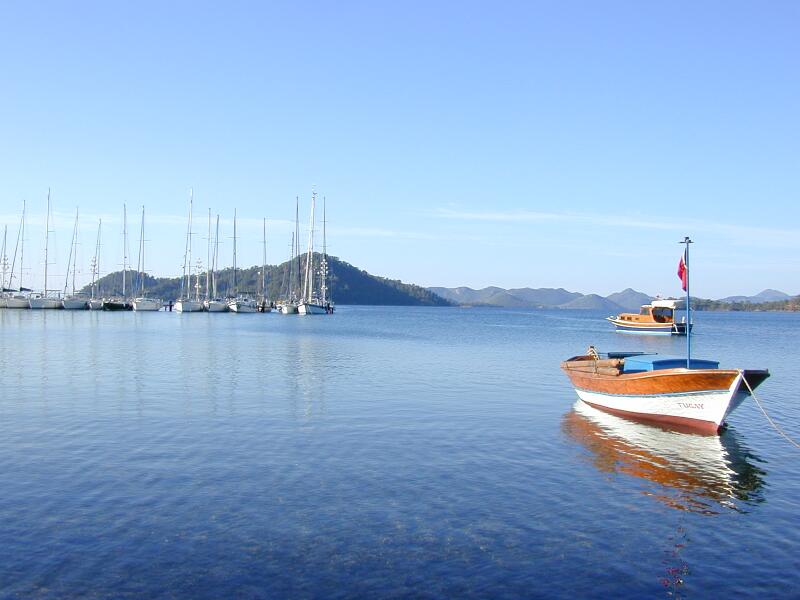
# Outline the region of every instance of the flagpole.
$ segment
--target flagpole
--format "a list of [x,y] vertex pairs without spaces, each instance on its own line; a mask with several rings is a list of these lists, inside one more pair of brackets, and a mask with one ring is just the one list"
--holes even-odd
[[690,305],[690,291],[689,278],[690,274],[689,267],[689,244],[694,243],[687,235],[684,240],[679,243],[685,244],[685,253],[684,258],[686,273],[686,327],[687,349],[687,369],[690,369],[691,359],[691,328]]

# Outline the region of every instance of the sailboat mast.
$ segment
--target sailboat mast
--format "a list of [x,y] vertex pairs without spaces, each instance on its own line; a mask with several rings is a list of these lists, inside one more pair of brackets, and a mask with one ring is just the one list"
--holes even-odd
[[308,247],[306,263],[306,268],[304,288],[304,293],[303,295],[306,302],[311,302],[313,293],[313,246],[314,224],[314,216],[316,192],[312,192],[312,197],[310,221]]
[[192,244],[192,227],[193,205],[193,188],[190,188],[190,199],[189,216],[187,240],[187,257],[186,261],[188,267],[186,275],[187,276],[186,287],[186,298],[189,298],[191,293],[191,274],[192,264],[191,260]]
[[233,274],[232,272],[233,280],[233,285],[232,287],[233,297],[237,297],[237,282],[236,278],[237,262],[237,244],[236,221],[236,208],[234,212],[233,233]]
[[101,245],[101,231],[102,219],[99,219],[95,253],[92,266],[92,279],[91,298],[94,300],[97,292],[97,281],[99,274],[99,253]]
[[24,252],[25,230],[26,200],[23,200],[23,207],[21,225],[21,235],[20,258],[20,264],[19,287],[21,293],[22,291],[22,285],[24,270]]
[[144,233],[145,211],[145,207],[142,205],[142,215],[140,231],[139,259],[137,267],[140,279],[140,293],[141,297],[145,298],[145,246]]
[[7,234],[7,226],[5,224],[4,229],[2,252],[0,255],[0,261],[2,261],[2,284],[0,284],[0,292],[5,292],[6,286],[7,260],[6,252]]
[[266,301],[267,294],[266,277],[266,220],[267,219],[263,218],[263,223],[262,242],[263,246],[262,267],[262,300]]
[[206,287],[205,294],[206,300],[210,300],[211,287],[210,285],[211,281],[211,268],[212,264],[211,249],[211,207],[208,210],[208,227],[207,250],[207,262],[206,283]]
[[76,255],[76,238],[78,227],[78,210],[76,207],[76,217],[73,229],[73,233],[71,243],[64,288],[63,292],[64,296],[67,296],[67,291],[69,286],[70,276],[70,269],[72,266],[72,296],[75,292],[75,263],[77,262]]
[[323,240],[322,277],[321,287],[322,295],[322,303],[324,307],[328,300],[328,291],[327,287],[328,273],[327,254],[326,231],[326,197],[323,195]]
[[126,205],[124,202],[123,207],[123,263],[122,286],[122,296],[124,300],[126,296],[126,287],[127,265],[128,258],[127,255],[127,218]]
[[48,188],[47,205],[46,223],[45,232],[45,244],[44,277],[44,285],[43,296],[47,296],[48,268],[49,225],[50,213],[50,188]]
[[215,243],[213,259],[212,285],[213,289],[213,298],[216,299],[217,297],[217,285],[216,272],[218,264],[218,249],[219,227],[219,215],[217,215],[216,220],[216,228],[214,242]]
[[299,232],[299,196],[296,196],[296,209],[295,230],[293,240],[293,266],[296,260],[296,267],[294,270],[295,280],[292,284],[295,291],[295,297],[300,291],[300,262],[299,257],[300,253]]
[[78,234],[78,218],[79,210],[76,206],[76,217],[73,236],[73,250],[71,250],[72,258],[73,256],[72,263],[72,295],[75,295],[76,265],[77,267],[77,248],[78,242],[77,238]]

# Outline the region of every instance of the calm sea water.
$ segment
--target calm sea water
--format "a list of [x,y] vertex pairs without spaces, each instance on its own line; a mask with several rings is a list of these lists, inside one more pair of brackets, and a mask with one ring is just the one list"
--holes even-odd
[[[800,465],[798,451],[777,436],[750,400],[731,417],[729,429],[719,438],[672,433],[598,413],[579,404],[558,363],[592,343],[601,350],[638,349],[682,354],[685,340],[616,335],[596,312],[342,307],[334,317],[0,311],[0,595],[4,598],[217,598],[474,597],[753,598],[797,596],[796,576],[800,561]],[[773,375],[757,392],[770,413],[795,437],[800,437],[798,346],[800,315],[698,313],[694,355],[718,359],[727,367],[769,367]]]

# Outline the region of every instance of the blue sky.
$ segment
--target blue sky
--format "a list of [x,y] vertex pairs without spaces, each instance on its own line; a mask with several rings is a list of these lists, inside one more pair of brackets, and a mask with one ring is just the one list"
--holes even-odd
[[800,4],[775,2],[609,2],[397,3],[4,2],[0,10],[0,225],[8,224],[13,246],[23,197],[30,207],[26,254],[34,286],[42,277],[45,198],[50,186],[56,219],[51,245],[55,289],[62,285],[75,206],[81,208],[79,278],[87,279],[98,217],[104,220],[103,271],[121,264],[121,205],[128,204],[131,255],[135,265],[140,206],[147,206],[148,270],[157,275],[178,274],[182,264],[189,187],[195,192],[195,246],[204,259],[207,208],[223,217],[222,259],[230,262],[233,209],[240,215],[239,263],[252,265],[261,261],[261,218],[268,218],[268,261],[275,264],[288,256],[295,196],[301,197],[301,223],[305,232],[312,187],[327,198],[329,252],[371,272],[424,285],[557,287],[606,294],[629,286],[651,293],[680,293],[676,270],[682,236],[692,236],[693,292],[710,298],[770,288],[800,293],[800,177]]

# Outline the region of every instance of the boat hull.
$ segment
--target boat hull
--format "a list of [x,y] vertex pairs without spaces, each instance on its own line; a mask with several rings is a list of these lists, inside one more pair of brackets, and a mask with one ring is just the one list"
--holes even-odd
[[102,310],[103,308],[103,301],[99,299],[90,299],[87,303],[87,308],[90,310]]
[[141,298],[133,299],[132,305],[134,311],[139,312],[160,311],[164,303],[160,299]]
[[327,310],[323,305],[312,303],[301,303],[297,308],[299,314],[304,315],[318,315],[327,314]]
[[249,301],[231,301],[228,306],[230,311],[236,313],[254,313],[258,312],[258,308],[255,302]]
[[131,311],[133,307],[129,301],[123,300],[107,300],[103,302],[103,310],[110,311]]
[[12,309],[30,309],[29,299],[23,296],[7,297],[5,307]]
[[669,336],[674,335],[686,335],[686,323],[638,323],[620,320],[609,316],[607,320],[614,324],[616,331],[620,333]]
[[63,300],[62,305],[65,310],[86,310],[88,307],[87,300],[83,298],[67,298]]
[[228,312],[228,305],[225,301],[221,300],[208,300],[204,302],[204,309],[208,312],[213,312],[217,313],[222,312]]
[[177,300],[174,306],[175,311],[180,313],[201,312],[203,311],[203,304],[201,301],[183,300]]
[[29,300],[30,308],[33,309],[62,309],[62,302],[60,299],[41,297],[37,298],[32,298]]
[[292,314],[298,314],[298,309],[296,305],[287,303],[277,305],[277,311],[281,314],[287,315]]
[[725,419],[749,394],[743,378],[754,388],[769,375],[766,371],[720,370],[712,369],[668,369],[650,372],[626,374],[614,376],[567,369],[565,370],[581,400],[593,407],[624,417],[682,427],[699,433],[714,434],[718,432]]

